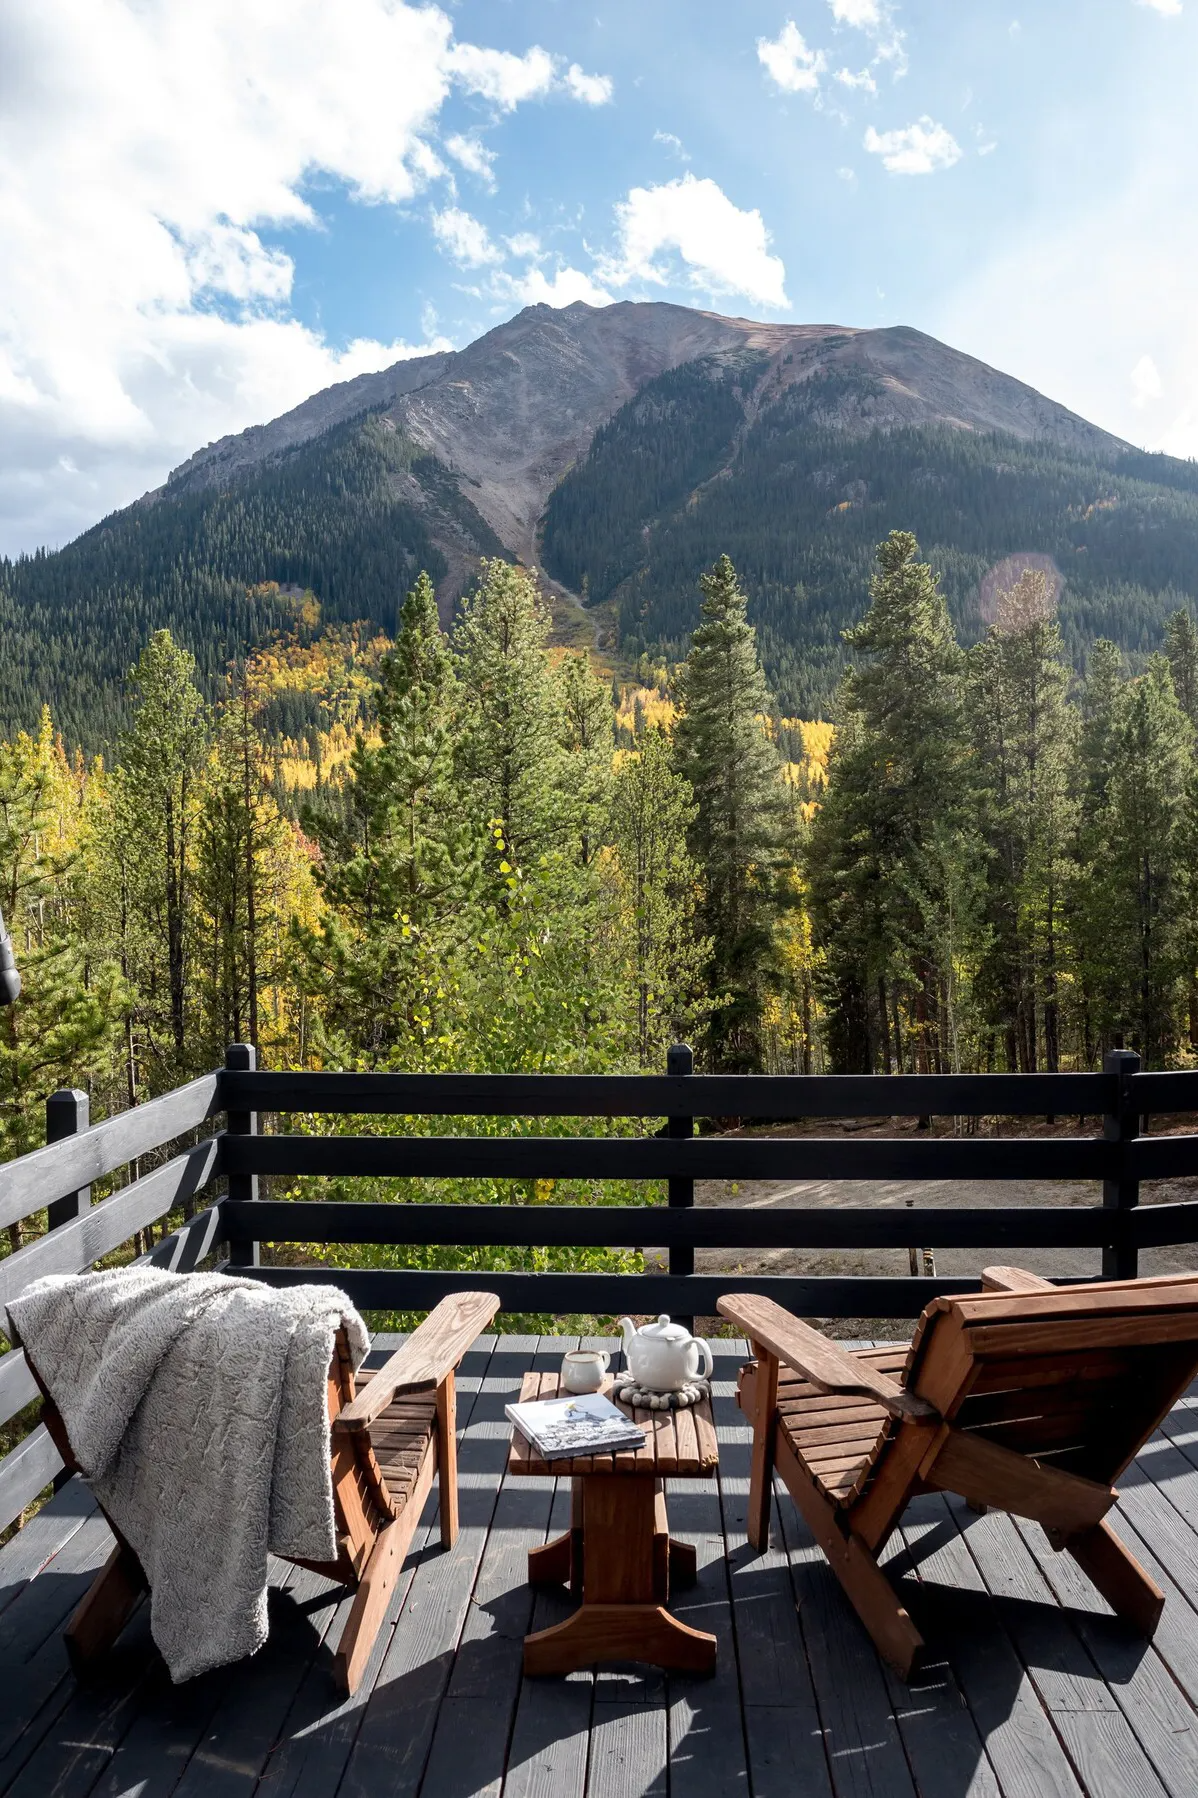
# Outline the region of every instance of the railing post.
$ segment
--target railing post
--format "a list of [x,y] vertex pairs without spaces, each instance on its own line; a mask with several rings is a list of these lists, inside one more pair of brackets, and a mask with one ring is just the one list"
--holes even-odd
[[[1125,1144],[1133,1140],[1139,1135],[1139,1115],[1131,1094],[1130,1077],[1141,1069],[1140,1055],[1132,1051],[1112,1050],[1104,1057],[1104,1071],[1116,1078],[1117,1088],[1113,1109],[1108,1109],[1104,1119],[1104,1139],[1109,1143]],[[1138,1275],[1138,1250],[1121,1227],[1115,1244],[1104,1246],[1102,1254],[1102,1274],[1107,1279],[1132,1279]],[[1119,1177],[1103,1182],[1103,1207],[1123,1213],[1132,1211],[1139,1204],[1139,1180],[1125,1178],[1121,1168]]]
[[[258,1240],[248,1236],[231,1234],[229,1240],[229,1265],[236,1267],[256,1267],[260,1264]],[[249,1044],[232,1044],[226,1050],[225,1069],[231,1072],[246,1072],[256,1070],[256,1049]],[[256,1136],[258,1132],[258,1115],[255,1111],[226,1109],[228,1136]],[[257,1200],[259,1183],[256,1175],[230,1174],[228,1178],[228,1198],[235,1200]]]
[[[684,1077],[693,1075],[693,1051],[687,1044],[676,1043],[667,1050],[667,1076]],[[694,1204],[694,1180],[687,1178],[671,1178],[668,1182],[668,1201],[670,1208],[692,1208]],[[670,1274],[691,1275],[694,1271],[694,1247],[671,1245],[668,1252],[668,1266]],[[693,1116],[670,1116],[667,1120],[667,1136],[672,1139],[690,1139],[694,1132]],[[678,1319],[693,1330],[693,1315]]]
[[[90,1122],[90,1108],[88,1095],[79,1089],[58,1089],[46,1099],[46,1139],[48,1144],[57,1142],[87,1129]],[[89,1186],[65,1195],[48,1205],[47,1220],[48,1228],[52,1230],[75,1220],[85,1214],[91,1207],[91,1190]]]

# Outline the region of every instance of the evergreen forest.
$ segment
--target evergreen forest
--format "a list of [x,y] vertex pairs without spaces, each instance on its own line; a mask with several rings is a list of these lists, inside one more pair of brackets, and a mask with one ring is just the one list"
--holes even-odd
[[228,659],[253,650],[290,622],[295,597],[314,592],[328,621],[367,620],[393,634],[406,591],[421,568],[439,580],[447,567],[438,536],[464,541],[473,555],[500,553],[493,533],[436,459],[419,453],[388,420],[372,416],[341,425],[241,478],[219,485],[184,476],[92,528],[63,549],[0,562],[0,733],[35,727],[41,703],[48,703],[68,741],[111,754],[130,716],[126,676],[154,629],[165,628],[192,654],[202,690],[215,699]]
[[[1095,638],[1114,641],[1138,673],[1176,610],[1198,610],[1198,472],[1192,463],[1118,448],[1090,450],[942,426],[869,427],[870,409],[886,400],[873,376],[846,365],[779,388],[762,388],[763,357],[748,350],[690,362],[647,382],[596,434],[588,450],[551,493],[542,523],[541,558],[547,573],[597,612],[598,626],[625,665],[673,666],[684,659],[700,614],[696,572],[728,553],[743,583],[768,685],[782,714],[827,719],[850,659],[844,633],[859,617],[877,543],[896,527],[914,531],[940,577],[956,635],[967,646],[984,636],[1011,559],[1044,567],[1054,589],[1064,654],[1079,673]],[[289,627],[308,593],[331,625],[361,622],[394,637],[404,596],[422,568],[433,578],[445,618],[459,606],[480,559],[506,553],[470,497],[470,483],[418,446],[384,413],[367,413],[250,466],[184,468],[161,488],[58,550],[0,562],[0,736],[35,729],[44,702],[67,740],[111,760],[132,713],[126,676],[154,629],[165,628],[195,659],[198,688],[214,704],[230,659],[247,656]]]
[[1064,651],[1079,670],[1095,637],[1111,638],[1141,667],[1175,609],[1198,607],[1198,471],[1192,463],[1131,450],[1105,457],[1045,443],[940,426],[849,431],[835,421],[841,406],[867,412],[877,384],[858,370],[835,370],[791,386],[749,418],[740,401],[757,370],[754,358],[692,362],[649,383],[598,432],[587,454],[551,494],[543,525],[543,559],[548,572],[593,603],[614,609],[623,653],[681,658],[696,620],[694,571],[729,553],[749,593],[766,673],[783,710],[810,716],[826,715],[849,659],[842,633],[858,617],[877,542],[896,527],[913,530],[939,573],[955,628],[964,643],[977,642],[992,618],[987,576],[1011,555],[1052,560]]
[[[961,644],[939,576],[910,533],[894,531],[880,542],[851,627],[831,726],[786,715],[767,679],[739,570],[723,554],[698,578],[699,622],[677,664],[642,665],[642,684],[599,679],[588,656],[550,647],[548,610],[533,574],[498,557],[484,561],[452,632],[442,630],[429,574],[413,577],[392,636],[324,619],[310,594],[264,647],[227,665],[211,698],[191,653],[164,627],[150,634],[128,682],[127,717],[110,760],[71,749],[52,713],[0,744],[0,901],[25,983],[19,1004],[0,1014],[0,1156],[21,1154],[42,1140],[45,1095],[62,1084],[87,1085],[98,1118],[219,1065],[229,1041],[253,1041],[265,1067],[537,1072],[661,1070],[671,1041],[690,1040],[700,1069],[802,1073],[1094,1069],[1110,1046],[1137,1048],[1148,1067],[1198,1066],[1198,629],[1180,606],[1136,666],[1112,640],[1093,641],[1078,675],[1067,652],[1051,580],[1027,568],[996,596],[994,619],[973,643]],[[554,1256],[572,1265],[623,1265],[622,1251],[574,1250]],[[538,1201],[578,1199],[578,1183],[537,1182]],[[532,1249],[495,1251],[503,1265],[541,1265]],[[502,1182],[470,1182],[471,1197],[503,1201]],[[463,1182],[421,1182],[421,1197],[449,1197]],[[448,1251],[344,1250],[343,1254],[406,1258]],[[283,595],[265,586],[256,603],[281,608]],[[585,1197],[630,1198],[611,1184]]]

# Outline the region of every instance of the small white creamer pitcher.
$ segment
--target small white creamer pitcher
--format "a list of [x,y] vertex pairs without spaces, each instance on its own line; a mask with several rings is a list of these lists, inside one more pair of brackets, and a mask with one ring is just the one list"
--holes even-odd
[[566,1391],[578,1395],[597,1392],[601,1387],[610,1363],[610,1357],[605,1351],[583,1349],[569,1351],[563,1356],[561,1382]]

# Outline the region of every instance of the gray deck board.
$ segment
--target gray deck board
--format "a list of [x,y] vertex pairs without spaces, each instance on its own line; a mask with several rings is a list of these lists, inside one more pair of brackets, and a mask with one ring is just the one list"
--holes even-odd
[[1001,1619],[1049,1714],[1084,1790],[1115,1798],[1165,1798],[1165,1790],[1066,1612],[1051,1601],[1053,1595],[1011,1517],[996,1512],[976,1517],[958,1499],[947,1501],[990,1592],[998,1599]]
[[111,1546],[107,1528],[80,1482],[71,1482],[0,1553],[0,1798],[396,1798],[840,1798],[1190,1798],[1198,1789],[1198,1394],[1188,1394],[1123,1479],[1114,1526],[1168,1596],[1151,1645],[1118,1622],[1068,1557],[1052,1553],[1038,1529],[1001,1515],[978,1516],[938,1494],[915,1500],[891,1546],[888,1565],[929,1644],[923,1666],[908,1687],[883,1667],[784,1491],[777,1491],[770,1550],[758,1555],[745,1541],[750,1435],[732,1396],[743,1344],[715,1343],[719,1481],[675,1481],[668,1494],[671,1529],[698,1549],[699,1584],[672,1596],[676,1612],[718,1635],[718,1674],[703,1681],[627,1665],[559,1680],[523,1678],[522,1636],[567,1614],[569,1594],[526,1586],[526,1551],[568,1523],[568,1481],[504,1480],[508,1430],[503,1412],[529,1365],[555,1365],[566,1339],[481,1338],[459,1375],[461,1534],[452,1552],[439,1548],[435,1499],[430,1500],[358,1695],[341,1703],[331,1682],[332,1653],[350,1600],[311,1573],[280,1569],[271,1601],[271,1640],[254,1660],[173,1688],[152,1646],[143,1605],[95,1680],[80,1688],[67,1669],[61,1628]]
[[384,1791],[392,1798],[414,1798],[420,1788],[440,1706],[446,1691],[499,1494],[510,1436],[503,1408],[515,1398],[537,1348],[537,1338],[509,1336],[497,1339],[459,1449],[460,1533],[451,1551],[427,1555],[416,1570],[402,1615],[367,1705],[338,1791],[342,1798],[375,1798]]

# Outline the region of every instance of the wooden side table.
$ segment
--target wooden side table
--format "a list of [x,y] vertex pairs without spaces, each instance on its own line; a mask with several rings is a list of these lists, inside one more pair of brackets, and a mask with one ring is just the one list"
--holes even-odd
[[[645,1430],[644,1447],[606,1455],[542,1461],[519,1431],[514,1430],[508,1463],[508,1474],[572,1477],[572,1523],[569,1532],[529,1552],[529,1581],[567,1584],[582,1599],[579,1607],[565,1622],[525,1637],[524,1669],[527,1674],[563,1674],[604,1661],[632,1659],[679,1671],[713,1673],[717,1638],[681,1622],[666,1609],[672,1583],[692,1583],[696,1576],[696,1550],[669,1537],[663,1479],[712,1476],[718,1464],[718,1447],[709,1398],[687,1410],[659,1412],[622,1406]],[[526,1373],[520,1396],[522,1401],[559,1397],[558,1373]],[[602,1390],[612,1397],[610,1375]]]

